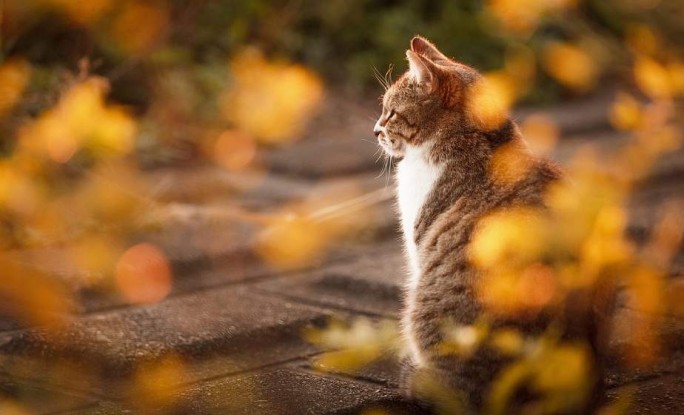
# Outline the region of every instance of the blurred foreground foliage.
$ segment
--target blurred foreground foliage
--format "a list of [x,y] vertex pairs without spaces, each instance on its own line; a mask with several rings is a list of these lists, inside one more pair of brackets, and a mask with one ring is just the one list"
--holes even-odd
[[[621,352],[631,366],[650,365],[665,347],[659,337],[662,314],[681,314],[681,294],[666,291],[668,273],[682,239],[682,200],[669,200],[640,244],[628,236],[628,201],[659,157],[681,146],[681,127],[677,109],[684,92],[683,2],[650,0],[458,1],[266,1],[8,0],[1,2],[0,83],[0,310],[26,325],[39,325],[56,334],[79,309],[77,289],[93,288],[113,293],[125,303],[144,304],[162,301],[174,288],[170,260],[160,247],[135,237],[168,213],[167,206],[151,197],[145,171],[155,166],[208,160],[229,172],[264,177],[267,170],[259,156],[262,148],[290,143],[299,137],[324,96],[324,78],[335,88],[367,89],[374,84],[372,67],[382,72],[390,61],[400,69],[410,36],[420,32],[458,59],[482,69],[486,77],[471,101],[484,126],[495,128],[517,102],[592,92],[604,79],[625,81],[610,111],[610,124],[632,137],[617,152],[606,159],[589,146],[579,151],[568,168],[575,185],[555,188],[548,196],[550,219],[521,210],[494,215],[482,223],[469,254],[485,276],[477,292],[489,315],[520,317],[560,304],[593,283],[615,279],[628,290],[627,305],[635,311]],[[526,338],[519,332],[490,328],[485,317],[472,326],[445,326],[449,336],[443,351],[467,357],[484,344],[512,358],[491,391],[488,401],[490,413],[505,413],[510,398],[521,384],[532,384],[542,397],[529,409],[534,413],[552,413],[586,400],[586,382],[591,373],[584,344],[567,344],[550,332],[539,338]],[[360,210],[386,199],[384,193],[365,194],[353,186],[327,194],[318,194],[266,214],[222,208],[220,217],[257,226],[255,254],[271,267],[289,270],[315,264],[333,242],[362,225]],[[322,348],[335,350],[316,357],[315,366],[322,370],[353,372],[381,357],[404,353],[395,323],[359,320],[348,323],[336,322],[324,330],[306,330],[305,337]],[[143,409],[173,407],[185,368],[181,357],[171,356],[140,368],[130,380],[130,402]],[[561,139],[558,125],[542,114],[533,114],[520,124],[534,152],[549,153]],[[514,148],[503,147],[493,158],[490,173],[494,180],[512,184],[526,173],[525,158]],[[75,271],[69,289],[35,264],[50,263],[46,248],[61,247],[60,261]],[[425,393],[453,410],[458,403],[458,394],[425,380]],[[32,261],[14,262],[11,255],[26,250],[38,252]],[[618,414],[625,400],[606,410]],[[58,371],[58,376],[70,376],[70,370]],[[173,212],[185,215],[181,205]]]

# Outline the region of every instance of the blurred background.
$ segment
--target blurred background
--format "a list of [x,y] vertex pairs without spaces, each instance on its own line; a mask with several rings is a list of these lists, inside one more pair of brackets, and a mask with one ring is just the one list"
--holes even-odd
[[[490,112],[513,112],[535,153],[556,158],[570,171],[579,186],[556,195],[554,209],[567,226],[554,235],[557,259],[540,273],[491,276],[496,292],[483,300],[496,312],[511,313],[552,303],[588,281],[619,275],[625,313],[615,329],[620,359],[628,368],[652,366],[669,355],[682,317],[681,243],[684,158],[681,151],[681,98],[684,92],[684,2],[679,0],[628,0],[346,1],[0,0],[0,413],[184,413],[189,397],[209,402],[194,413],[231,410],[267,413],[321,401],[330,392],[313,390],[310,401],[295,399],[309,384],[284,393],[279,377],[309,379],[295,370],[264,383],[258,373],[215,403],[199,385],[207,379],[220,379],[299,359],[310,369],[347,373],[352,380],[364,364],[401,349],[393,325],[400,302],[401,262],[392,202],[392,164],[379,153],[370,130],[380,112],[381,83],[403,74],[409,39],[419,33],[434,42],[445,54],[481,70],[488,82]],[[572,394],[588,375],[580,349],[557,347],[543,358],[577,361],[575,374],[542,387],[554,399],[567,395],[564,405],[584,398]],[[505,260],[505,246],[528,232],[503,220],[489,236],[502,244],[482,242],[488,262]],[[512,354],[535,369],[539,363],[523,352],[525,339],[503,333]],[[277,360],[262,344],[308,344]],[[395,385],[390,371],[364,375],[391,391]],[[362,407],[358,390],[340,408],[316,407],[315,413]],[[538,286],[547,287],[526,304],[514,300]],[[548,252],[524,252],[531,270]],[[237,353],[251,335],[258,346],[253,353]],[[352,270],[323,272],[341,262],[356,264]],[[302,327],[330,327],[301,338]],[[395,268],[378,268],[373,258],[383,258]],[[505,406],[506,387],[492,401]],[[626,410],[620,398],[608,414]]]

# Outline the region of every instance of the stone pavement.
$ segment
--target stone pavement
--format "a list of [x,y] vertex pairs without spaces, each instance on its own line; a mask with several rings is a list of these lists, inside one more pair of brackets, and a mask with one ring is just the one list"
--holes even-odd
[[[329,248],[328,254],[306,269],[284,273],[266,265],[254,255],[255,225],[222,219],[216,212],[238,206],[258,213],[352,182],[366,191],[387,187],[386,177],[377,177],[381,165],[375,162],[376,147],[370,134],[375,107],[341,100],[328,102],[305,139],[290,147],[268,151],[263,157],[272,170],[265,178],[227,172],[211,165],[159,169],[146,174],[157,200],[169,204],[170,213],[159,229],[137,237],[161,247],[171,261],[174,278],[173,292],[162,301],[151,305],[129,305],[113,294],[74,285],[73,270],[60,261],[60,249],[17,253],[19,259],[48,271],[80,297],[79,315],[56,335],[34,327],[26,327],[7,316],[0,315],[0,413],[61,414],[176,413],[217,414],[350,414],[381,408],[394,415],[418,412],[397,393],[397,365],[389,359],[356,373],[325,373],[315,370],[310,360],[322,351],[302,338],[304,327],[324,325],[333,316],[347,320],[361,315],[376,320],[397,318],[404,265],[390,200],[362,213],[369,218],[354,239],[342,239]],[[613,367],[608,378],[611,396],[626,388],[635,388],[633,414],[684,414],[684,323],[669,315],[664,333],[670,346],[657,366],[639,371]],[[594,143],[603,151],[610,151],[625,138],[609,129],[607,122],[608,94],[545,111],[560,125],[564,137],[554,155],[563,163],[583,144]],[[667,198],[684,198],[684,152],[664,158],[632,202],[631,233],[639,238],[653,219],[653,212]],[[670,284],[681,292],[684,281],[673,279]],[[20,405],[26,412],[8,406],[8,401]],[[680,271],[683,260],[681,251],[676,264]]]

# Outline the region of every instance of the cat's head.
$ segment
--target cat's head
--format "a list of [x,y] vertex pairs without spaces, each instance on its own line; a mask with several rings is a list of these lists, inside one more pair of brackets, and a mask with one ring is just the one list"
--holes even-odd
[[412,38],[410,48],[406,53],[409,69],[387,89],[382,99],[383,111],[374,128],[374,132],[382,148],[390,155],[402,158],[408,146],[416,146],[428,141],[437,136],[439,131],[444,131],[446,126],[459,126],[465,130],[473,129],[474,122],[467,109],[467,104],[469,92],[481,77],[475,69],[448,58],[426,39],[419,36]]

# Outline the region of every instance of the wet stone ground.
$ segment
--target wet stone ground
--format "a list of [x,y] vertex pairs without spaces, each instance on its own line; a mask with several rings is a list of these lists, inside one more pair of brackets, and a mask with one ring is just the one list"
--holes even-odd
[[[217,218],[216,212],[237,202],[243,208],[262,212],[351,181],[367,192],[387,186],[386,177],[377,177],[381,166],[375,160],[376,145],[370,140],[372,123],[366,106],[340,100],[328,103],[305,139],[289,147],[266,152],[264,162],[272,168],[266,178],[228,172],[210,165],[159,168],[145,174],[157,197],[177,210],[159,228],[138,238],[159,245],[170,258],[174,275],[173,292],[161,302],[149,305],[130,305],[111,295],[72,286],[81,299],[79,315],[55,337],[38,328],[22,326],[8,316],[0,316],[0,399],[11,399],[36,414],[188,413],[199,414],[354,414],[370,408],[385,408],[391,413],[416,413],[416,409],[402,399],[397,390],[397,365],[391,361],[380,362],[356,374],[328,374],[314,369],[310,359],[322,352],[301,337],[304,326],[322,326],[332,315],[346,320],[362,315],[376,320],[397,318],[404,267],[394,214],[389,200],[373,207],[367,227],[357,239],[334,242],[326,256],[311,267],[293,272],[279,271],[262,263],[252,251],[256,226]],[[631,370],[612,365],[608,379],[611,396],[623,388],[635,388],[633,414],[684,414],[684,322],[667,315],[663,334],[669,342],[660,362],[649,369]],[[564,136],[553,156],[564,163],[585,143],[595,143],[601,151],[610,152],[625,140],[606,123],[610,93],[543,111],[558,123]],[[638,237],[653,220],[653,214],[666,198],[684,198],[684,152],[664,157],[632,202],[631,232]],[[16,259],[48,271],[56,279],[68,282],[78,280],[60,259],[59,247],[38,252],[16,252]],[[161,399],[136,400],[143,386],[133,381],[150,370],[167,380],[167,388],[157,392]],[[670,284],[680,286],[684,281],[673,278]],[[181,361],[183,374],[173,374]],[[676,265],[681,272],[682,253]],[[523,110],[520,117],[536,110]]]

